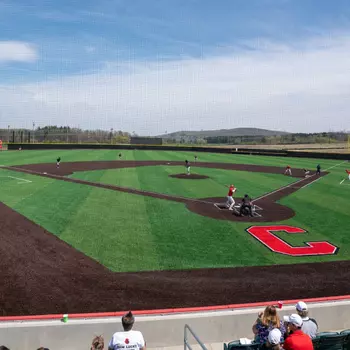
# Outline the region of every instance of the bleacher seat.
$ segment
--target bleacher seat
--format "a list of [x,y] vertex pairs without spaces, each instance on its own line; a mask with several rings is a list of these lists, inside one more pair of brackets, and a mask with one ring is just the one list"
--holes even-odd
[[[350,350],[350,329],[339,332],[322,332],[318,333],[316,338],[313,339],[314,350]],[[224,343],[224,350],[258,350],[262,344],[257,344],[241,345],[239,340],[235,340],[237,341],[232,341],[228,343],[229,344]]]
[[336,332],[325,332],[318,334],[316,338],[312,340],[314,345],[314,350],[343,350],[344,348],[346,338],[347,340],[348,335],[344,334],[340,334]]
[[340,333],[341,334],[346,336],[344,344],[344,350],[350,350],[350,328],[349,330],[345,330]]
[[259,349],[260,345],[261,344],[254,344],[242,345],[239,340],[237,340],[229,343],[228,344],[224,343],[224,350],[255,350]]

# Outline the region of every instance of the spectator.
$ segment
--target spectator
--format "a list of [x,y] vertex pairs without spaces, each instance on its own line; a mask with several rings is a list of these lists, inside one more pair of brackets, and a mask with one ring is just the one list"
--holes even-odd
[[11,350],[5,346],[0,346],[0,350]]
[[282,335],[280,330],[277,328],[273,328],[269,333],[267,342],[260,348],[260,350],[264,350],[268,349],[275,350],[281,350],[282,348],[280,344]]
[[311,318],[308,317],[308,308],[305,302],[301,301],[299,301],[296,305],[296,310],[298,314],[302,319],[303,321],[302,330],[305,334],[309,335],[312,339],[315,338],[318,332],[318,325],[315,319]]
[[284,316],[284,320],[288,325],[290,333],[286,339],[283,346],[284,350],[313,350],[313,344],[311,338],[307,335],[301,330],[303,323],[302,319],[298,314],[293,314],[289,316]]
[[286,330],[284,324],[280,319],[277,313],[276,307],[272,306],[267,306],[264,311],[264,312],[259,314],[258,318],[254,324],[252,328],[255,337],[254,341],[257,343],[264,344],[268,340],[268,336],[270,331],[275,328],[279,329],[282,335],[281,341],[283,341]]
[[47,348],[41,347],[36,350],[50,350]]
[[103,336],[96,336],[93,340],[92,342],[91,349],[92,350],[104,350],[104,340]]
[[133,315],[131,311],[122,317],[122,324],[124,331],[122,332],[117,332],[113,335],[108,348],[110,350],[116,350],[125,349],[132,350],[130,349],[139,350],[146,350],[146,344],[144,340],[143,336],[141,332],[132,330],[135,320]]

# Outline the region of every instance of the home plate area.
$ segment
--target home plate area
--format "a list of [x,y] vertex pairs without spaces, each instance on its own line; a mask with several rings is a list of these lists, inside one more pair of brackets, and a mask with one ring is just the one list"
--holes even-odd
[[[262,217],[262,214],[263,208],[260,207],[254,204],[252,206],[252,211],[253,217]],[[229,210],[227,204],[225,203],[214,203],[214,205],[217,209],[225,211],[227,211]],[[237,204],[239,205],[234,205],[233,212],[235,212],[238,214],[239,214],[241,205]]]

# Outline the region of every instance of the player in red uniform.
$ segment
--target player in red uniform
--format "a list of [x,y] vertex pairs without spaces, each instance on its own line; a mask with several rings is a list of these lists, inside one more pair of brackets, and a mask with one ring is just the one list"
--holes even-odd
[[288,164],[284,173],[285,175],[289,174],[288,175],[292,176],[292,173],[291,168]]
[[347,169],[346,172],[348,174],[348,178],[350,181],[350,170]]
[[229,210],[233,210],[233,209],[235,202],[233,198],[233,193],[237,192],[236,191],[236,189],[234,185],[232,184],[229,186],[227,186],[229,189],[227,196],[227,206]]

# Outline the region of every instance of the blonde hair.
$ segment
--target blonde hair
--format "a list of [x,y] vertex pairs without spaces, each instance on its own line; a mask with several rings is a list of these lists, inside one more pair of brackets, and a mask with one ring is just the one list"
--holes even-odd
[[272,328],[279,328],[280,326],[280,319],[277,313],[277,311],[275,307],[273,306],[267,306],[265,309],[263,314],[261,318],[261,323],[265,326],[267,327],[271,325],[274,327]]

